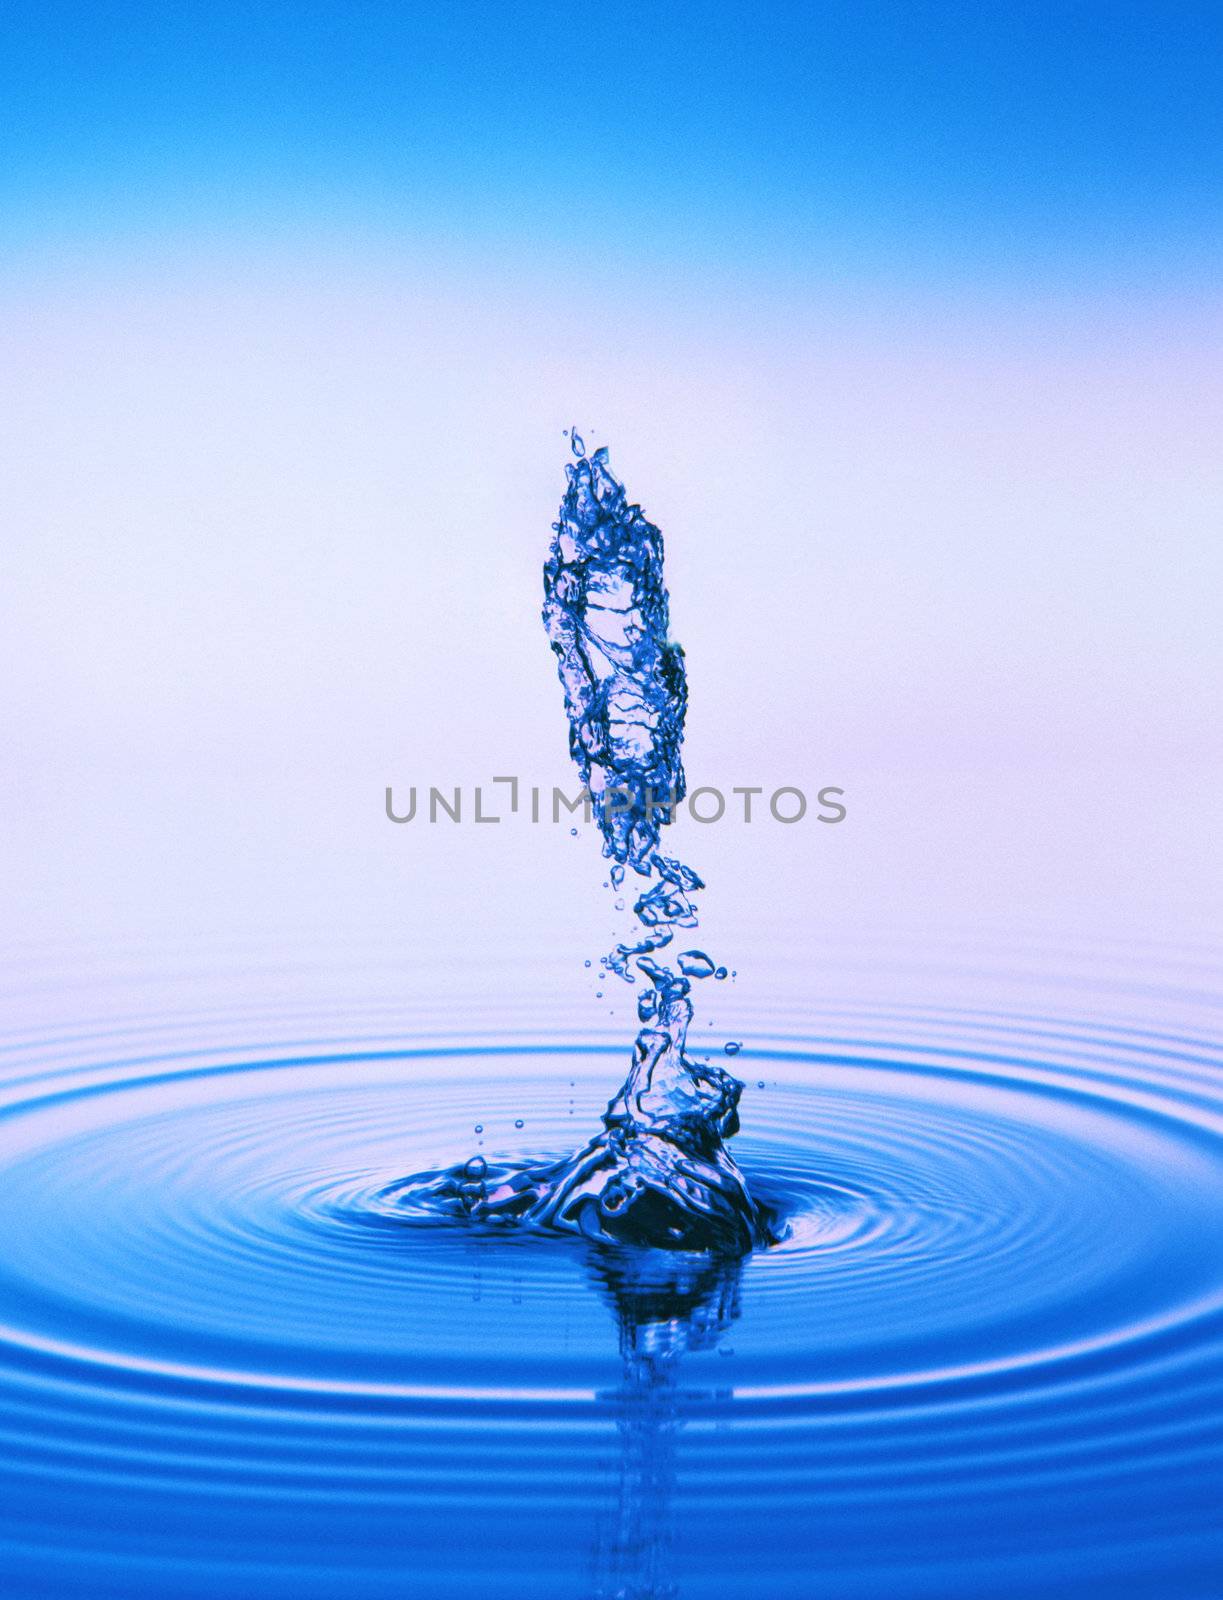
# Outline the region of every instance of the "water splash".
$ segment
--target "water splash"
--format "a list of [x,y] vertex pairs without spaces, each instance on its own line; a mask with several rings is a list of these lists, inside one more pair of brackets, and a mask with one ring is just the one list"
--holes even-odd
[[605,446],[587,460],[580,435],[573,434],[575,461],[567,466],[568,481],[544,574],[543,620],[558,664],[570,727],[570,749],[591,799],[606,853],[622,868],[627,861],[647,877],[657,857],[660,830],[686,792],[681,751],[687,696],[683,651],[669,636],[669,601],[663,578],[663,535],[628,498],[610,470]]
[[742,1082],[712,1063],[695,1061],[685,1053],[693,983],[723,971],[703,950],[684,950],[674,967],[657,958],[681,930],[698,925],[694,894],[705,886],[693,869],[660,851],[660,833],[686,792],[681,753],[687,694],[682,647],[669,638],[669,601],[663,573],[663,537],[610,471],[606,446],[589,456],[575,429],[567,485],[544,573],[544,621],[565,693],[571,752],[586,787],[617,891],[629,867],[644,882],[633,908],[642,933],[602,959],[607,970],[628,983],[643,983],[636,1002],[640,1024],[628,1077],[604,1113],[602,1130],[574,1156],[547,1165],[466,1163],[420,1179],[405,1197],[410,1205],[490,1223],[521,1222],[602,1239],[662,1248],[743,1253],[771,1238],[767,1220],[723,1142],[737,1131]]

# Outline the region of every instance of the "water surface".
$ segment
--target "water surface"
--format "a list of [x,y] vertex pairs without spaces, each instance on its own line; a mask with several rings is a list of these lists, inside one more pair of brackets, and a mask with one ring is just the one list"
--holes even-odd
[[876,952],[869,975],[794,962],[766,994],[736,996],[744,1127],[736,1149],[748,1181],[779,1218],[779,1243],[736,1261],[473,1228],[405,1228],[387,1198],[401,1176],[469,1156],[530,1160],[565,1155],[596,1118],[623,1063],[623,1039],[519,998],[456,1011],[441,1000],[334,1003],[348,980],[315,972],[290,1005],[258,972],[152,987],[113,976],[77,983],[69,1023],[46,1023],[48,979],[30,972],[5,1044],[0,1146],[0,1408],[4,1432],[0,1521],[7,1595],[208,1596],[746,1596],[1216,1595],[1223,1389],[1223,1043],[1210,967],[1201,952],[1120,949],[949,955],[938,982],[894,952]]

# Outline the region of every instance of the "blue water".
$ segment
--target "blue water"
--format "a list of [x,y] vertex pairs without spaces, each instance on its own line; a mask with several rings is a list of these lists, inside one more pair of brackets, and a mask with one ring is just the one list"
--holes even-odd
[[[342,981],[322,967],[293,1006],[275,999],[276,974],[236,973],[198,1002],[183,973],[155,988],[145,971],[74,991],[71,1022],[6,1033],[0,1141],[0,1534],[6,1596],[387,1596],[812,1596],[1218,1595],[1223,1372],[1223,1041],[1217,983],[1185,953],[948,953],[938,984],[884,948],[869,953],[870,979],[823,956],[787,966],[766,996],[735,995],[745,1087],[738,1156],[751,1184],[784,1219],[780,1243],[738,1259],[615,1249],[541,1233],[405,1228],[384,1195],[400,1176],[482,1149],[490,1159],[562,1159],[596,1121],[623,1060],[623,1039],[524,998],[455,1007],[431,974],[434,1003],[334,1002]],[[31,1019],[45,1009],[55,970],[27,1003]]]
[[630,1246],[738,1255],[774,1241],[774,1217],[752,1194],[725,1142],[738,1131],[742,1082],[714,1062],[688,1052],[693,983],[727,976],[703,950],[682,950],[673,965],[664,957],[679,931],[695,929],[700,876],[661,849],[661,833],[685,791],[681,754],[687,695],[682,649],[669,637],[669,600],[664,577],[662,534],[627,497],[602,447],[589,456],[575,429],[566,487],[545,570],[543,618],[564,690],[570,745],[610,866],[608,886],[620,890],[627,865],[642,884],[633,906],[641,935],[602,958],[607,975],[642,985],[637,998],[639,1029],[626,1078],[601,1117],[602,1127],[584,1147],[556,1161],[494,1161],[472,1153],[440,1171],[412,1174],[380,1197],[404,1220],[496,1227],[532,1226]]

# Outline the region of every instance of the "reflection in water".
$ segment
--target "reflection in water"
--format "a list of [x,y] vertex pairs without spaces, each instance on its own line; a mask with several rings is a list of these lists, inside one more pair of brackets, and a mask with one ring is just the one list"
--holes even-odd
[[682,1403],[693,1395],[679,1387],[679,1365],[685,1352],[711,1349],[738,1316],[742,1258],[721,1259],[663,1250],[610,1251],[599,1247],[590,1254],[590,1274],[611,1304],[617,1317],[623,1372],[621,1386],[608,1395],[617,1419],[620,1444],[617,1502],[594,1547],[594,1600],[674,1600],[680,1591],[672,1567],[673,1509],[678,1433],[683,1424]]

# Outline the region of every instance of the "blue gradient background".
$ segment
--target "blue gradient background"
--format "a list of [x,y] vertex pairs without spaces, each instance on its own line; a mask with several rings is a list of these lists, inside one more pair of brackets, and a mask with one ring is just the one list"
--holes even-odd
[[[1116,967],[1099,1012],[1142,1027],[1150,973],[1218,1020],[1222,466],[1223,16],[1208,5],[866,5],[8,6],[2,28],[0,198],[0,676],[0,835],[6,1028],[55,1062],[60,1038],[239,1038],[319,1040],[430,1010],[461,1022],[472,972],[484,1002],[593,1016],[592,957],[612,934],[594,842],[558,828],[391,827],[383,815],[384,786],[485,784],[497,772],[572,787],[560,694],[538,618],[540,577],[573,422],[600,444],[666,536],[674,631],[687,650],[692,697],[685,758],[692,783],[844,788],[850,815],[838,828],[677,824],[673,845],[707,877],[701,941],[740,971],[710,1015],[732,1037],[813,998],[833,1011],[852,982],[883,1004],[926,1003],[935,980],[900,951],[931,957],[949,1014],[992,1005],[1031,955],[1044,976],[1014,1014],[1071,1005],[1079,952]],[[617,997],[597,1010],[608,1037],[631,1037],[632,1007]]]
[[[535,625],[539,566],[571,419],[610,443],[632,490],[668,532],[676,624],[694,673],[689,765],[708,782],[839,783],[851,792],[853,825],[814,840],[709,830],[700,849],[740,862],[720,880],[737,928],[761,909],[740,892],[773,849],[797,928],[817,894],[827,920],[905,914],[1213,926],[1219,564],[1219,15],[1210,7],[606,7],[10,7],[3,70],[4,525],[5,822],[11,936],[58,937],[354,924],[403,936],[402,896],[447,891],[429,938],[467,938],[463,908],[478,904],[491,941],[524,936],[517,899],[560,845],[523,836],[406,838],[380,816],[385,783],[468,781],[533,765],[544,782],[567,775],[555,691]],[[483,886],[491,848],[506,890],[490,900]]]
[[75,243],[178,228],[274,233],[279,228],[388,230],[394,243],[431,236],[475,248],[480,238],[535,256],[550,245],[571,258],[762,274],[761,291],[790,274],[970,281],[995,275],[1013,287],[1045,280],[1173,287],[1209,284],[1220,216],[1217,7],[1065,4],[1006,8],[929,5],[711,7],[426,5],[269,6],[9,7],[4,70],[6,227],[38,244],[49,227]]

